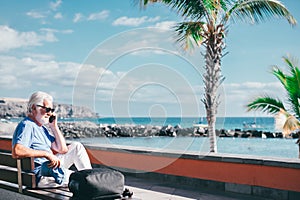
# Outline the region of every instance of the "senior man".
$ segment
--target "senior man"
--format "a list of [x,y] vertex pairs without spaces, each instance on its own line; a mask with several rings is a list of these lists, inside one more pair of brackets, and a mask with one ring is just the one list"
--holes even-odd
[[60,185],[68,183],[69,176],[71,172],[69,168],[74,164],[77,170],[90,169],[92,168],[87,152],[81,143],[77,142],[73,142],[69,145],[67,145],[64,137],[57,124],[57,118],[54,112],[53,105],[53,97],[47,93],[38,91],[32,94],[28,103],[28,114],[18,125],[15,130],[12,141],[12,155],[14,158],[33,157],[35,166],[34,172],[37,178],[37,186],[42,187],[53,186],[53,183],[49,182],[49,178],[45,177],[53,177],[56,184]]

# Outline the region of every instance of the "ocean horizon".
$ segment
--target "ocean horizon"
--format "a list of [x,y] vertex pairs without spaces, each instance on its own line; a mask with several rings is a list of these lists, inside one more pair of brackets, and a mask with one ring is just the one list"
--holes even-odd
[[[98,124],[106,124],[129,125],[144,125],[161,126],[165,126],[169,125],[174,126],[179,125],[183,128],[189,128],[196,124],[202,123],[203,124],[207,124],[206,118],[202,117],[102,117],[98,118],[72,118],[60,119],[60,121],[89,121]],[[231,130],[240,129],[242,130],[247,128],[246,126],[252,129],[255,129],[265,131],[275,132],[274,125],[274,117],[217,117],[216,125],[216,129],[220,130],[222,129]]]

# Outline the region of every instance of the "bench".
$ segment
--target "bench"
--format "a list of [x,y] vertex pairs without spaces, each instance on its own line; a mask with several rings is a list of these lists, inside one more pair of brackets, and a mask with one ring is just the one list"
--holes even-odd
[[72,194],[67,187],[53,188],[36,188],[36,181],[35,174],[31,172],[34,166],[33,158],[28,158],[16,159],[12,158],[12,154],[9,152],[0,152],[0,187],[6,189],[18,192],[27,195],[39,198],[39,199],[52,200],[57,199],[64,200],[68,200],[72,198]]

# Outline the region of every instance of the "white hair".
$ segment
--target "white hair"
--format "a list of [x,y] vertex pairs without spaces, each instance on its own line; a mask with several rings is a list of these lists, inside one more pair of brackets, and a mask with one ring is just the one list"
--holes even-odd
[[30,114],[32,110],[32,106],[35,105],[40,104],[38,105],[43,105],[44,101],[45,100],[46,100],[52,103],[53,101],[53,97],[50,95],[44,92],[39,91],[34,93],[33,93],[30,98],[29,100],[27,109]]

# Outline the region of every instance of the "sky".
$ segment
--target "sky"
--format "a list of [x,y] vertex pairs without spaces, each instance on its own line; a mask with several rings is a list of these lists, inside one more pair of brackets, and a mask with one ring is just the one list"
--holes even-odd
[[[56,103],[62,103],[86,106],[96,112],[103,117],[122,117],[145,116],[155,117],[178,116],[205,116],[205,110],[202,101],[204,92],[202,75],[204,70],[203,47],[188,51],[184,51],[176,41],[175,33],[171,27],[184,20],[176,12],[161,4],[153,4],[144,9],[135,4],[133,0],[71,0],[29,0],[25,1],[9,0],[2,0],[0,8],[0,97],[23,98],[28,99],[31,94],[36,91],[44,91],[53,95]],[[254,116],[270,116],[257,111],[247,113],[246,104],[260,95],[268,95],[284,100],[286,96],[282,87],[279,82],[270,72],[273,65],[279,66],[286,72],[286,68],[281,57],[289,55],[300,60],[300,25],[293,27],[285,20],[279,19],[257,25],[242,23],[229,23],[226,41],[226,48],[224,52],[228,52],[222,59],[222,75],[226,78],[219,89],[220,101],[218,116],[229,117]],[[300,0],[281,0],[296,19],[300,23]]]

